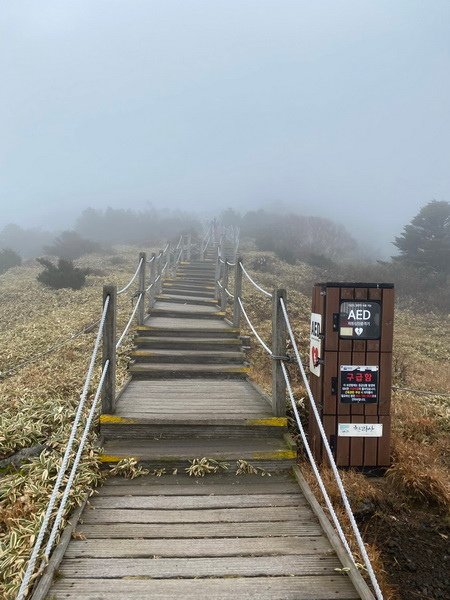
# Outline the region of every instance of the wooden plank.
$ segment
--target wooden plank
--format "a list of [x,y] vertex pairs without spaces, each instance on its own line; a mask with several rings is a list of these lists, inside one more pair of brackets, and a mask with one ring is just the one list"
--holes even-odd
[[262,477],[259,475],[236,475],[233,473],[224,472],[215,474],[213,477],[192,477],[186,474],[181,473],[173,476],[169,476],[162,479],[151,475],[141,476],[132,480],[118,476],[110,477],[105,481],[101,490],[108,486],[136,486],[139,490],[139,486],[189,486],[193,488],[201,487],[215,489],[224,486],[236,487],[237,486],[245,486],[251,488],[256,485],[277,484],[292,484],[296,486],[295,480],[292,473],[274,474],[267,477]]
[[309,575],[334,575],[334,569],[342,567],[336,557],[305,555],[300,556],[290,555],[281,555],[269,557],[239,557],[177,558],[116,559],[112,561],[105,559],[65,559],[60,566],[60,571],[63,577],[89,578],[94,576],[98,578],[143,577],[157,578],[180,577],[227,577],[252,576]]
[[314,496],[309,486],[298,467],[293,467],[294,474],[305,497],[318,519],[323,531],[328,538],[338,557],[341,563],[345,568],[349,569],[348,574],[361,600],[376,600],[354,563],[352,559],[344,548],[336,532],[322,508]]
[[83,514],[83,523],[89,524],[98,523],[193,523],[242,522],[292,520],[298,519],[304,521],[312,518],[309,510],[301,507],[262,507],[260,508],[248,508],[240,509],[236,508],[220,509],[185,510],[161,510],[107,509],[87,509]]
[[99,489],[100,497],[119,496],[123,495],[156,496],[166,497],[169,496],[216,496],[237,494],[258,495],[266,494],[270,495],[275,493],[279,495],[286,494],[292,494],[298,491],[294,483],[290,484],[273,484],[268,482],[266,483],[247,485],[244,484],[231,486],[227,485],[170,485],[163,483],[159,485],[142,485],[138,487],[129,485],[117,486],[104,486]]
[[169,579],[163,580],[115,579],[85,579],[83,584],[77,579],[66,578],[56,581],[51,591],[56,596],[56,600],[125,600],[165,600],[170,599],[197,600],[202,597],[211,600],[298,600],[353,600],[359,598],[348,578],[337,574],[329,576],[248,577],[215,579]]
[[44,600],[46,597],[52,583],[55,574],[63,558],[70,543],[72,534],[78,524],[78,522],[86,504],[86,499],[80,506],[73,511],[68,520],[67,526],[65,527],[58,544],[52,553],[48,563],[37,584],[31,596],[31,600]]
[[238,534],[240,538],[245,537],[251,538],[268,536],[272,537],[295,536],[317,536],[322,534],[322,530],[316,520],[300,520],[297,514],[292,520],[287,519],[279,521],[235,522],[193,523],[175,523],[162,525],[158,522],[154,523],[80,523],[76,530],[90,539],[94,538],[101,539],[121,539],[132,538],[147,539],[162,538],[166,539],[181,538],[203,538],[234,537]]
[[321,555],[334,554],[327,539],[323,536],[313,537],[297,537],[217,538],[203,539],[172,539],[169,544],[166,539],[151,539],[143,540],[129,539],[111,540],[93,539],[72,541],[65,554],[65,558],[112,558],[181,557],[259,556],[316,554]]
[[112,497],[99,497],[91,499],[90,504],[93,508],[132,509],[159,509],[168,510],[178,509],[229,508],[274,507],[301,506],[305,505],[304,497],[298,494],[266,494],[262,495],[254,494],[196,496],[177,496],[173,497],[140,495]]

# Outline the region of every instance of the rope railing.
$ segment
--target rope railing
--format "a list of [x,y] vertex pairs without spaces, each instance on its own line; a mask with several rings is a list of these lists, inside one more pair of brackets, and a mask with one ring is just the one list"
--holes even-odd
[[69,437],[58,474],[37,536],[35,540],[29,561],[18,593],[17,600],[23,600],[27,591],[46,532],[50,522],[54,506],[57,500],[60,487],[68,465],[78,426],[87,397],[101,340],[110,301],[109,295],[105,300],[99,327],[90,361],[77,410],[74,419]]
[[269,297],[272,297],[272,293],[269,292],[257,284],[248,273],[241,262],[239,262],[239,265],[247,279],[253,284],[253,286],[264,294]]
[[[334,476],[348,517],[360,551],[370,579],[378,599],[383,600],[382,593],[368,555],[357,524],[341,478],[318,411],[298,348],[290,322],[284,301],[280,297],[280,303],[295,356],[297,362],[318,427],[331,468]],[[354,559],[350,552],[350,556]]]
[[241,298],[237,298],[240,308],[251,330],[261,345],[270,356],[272,356],[272,351],[269,347],[262,339],[254,327],[245,310],[242,302]]
[[127,334],[135,317],[141,301],[143,301],[143,299],[144,295],[141,293],[138,298],[130,317],[119,339],[116,344],[116,350],[118,350]]
[[69,477],[59,507],[44,554],[45,558],[48,559],[61,523],[66,505],[75,477],[77,470],[91,426],[95,414],[102,389],[109,366],[109,361],[107,360],[103,367],[100,379],[85,425],[79,444],[77,453],[75,457]]
[[141,258],[138,265],[136,270],[133,276],[127,285],[121,289],[117,291],[118,296],[128,290],[138,275],[141,269],[143,262],[143,258]]

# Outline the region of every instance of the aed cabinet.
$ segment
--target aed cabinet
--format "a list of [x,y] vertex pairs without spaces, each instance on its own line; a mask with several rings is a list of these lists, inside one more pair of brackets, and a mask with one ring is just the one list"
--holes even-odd
[[[394,285],[387,283],[345,283],[329,282],[316,284],[313,289],[311,324],[310,363],[310,385],[329,442],[337,465],[341,467],[352,467],[366,471],[389,467],[390,463],[392,365],[394,307]],[[310,410],[308,430],[311,447],[315,458],[320,461],[325,459],[323,445],[314,416]]]

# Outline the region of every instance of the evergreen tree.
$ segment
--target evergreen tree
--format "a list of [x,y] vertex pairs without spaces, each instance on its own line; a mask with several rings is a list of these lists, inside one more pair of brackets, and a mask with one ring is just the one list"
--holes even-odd
[[423,207],[410,223],[406,225],[401,235],[395,238],[395,243],[401,255],[393,258],[415,267],[430,269],[439,273],[450,273],[450,203],[445,201],[432,201]]

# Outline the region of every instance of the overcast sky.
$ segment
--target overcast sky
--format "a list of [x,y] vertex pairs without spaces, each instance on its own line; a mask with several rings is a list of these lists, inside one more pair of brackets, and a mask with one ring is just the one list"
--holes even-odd
[[179,0],[0,0],[0,226],[11,221],[51,228],[70,225],[75,215],[85,206],[179,207],[210,211],[225,204],[243,209],[260,205],[289,205],[306,214],[323,214],[346,222],[356,236],[367,236],[382,249],[429,200],[450,200],[450,0]]

